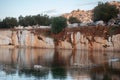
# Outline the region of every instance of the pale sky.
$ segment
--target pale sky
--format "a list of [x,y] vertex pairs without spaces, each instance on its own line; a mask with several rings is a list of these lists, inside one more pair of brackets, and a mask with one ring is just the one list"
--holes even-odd
[[[106,1],[114,1],[112,0],[0,0],[0,19],[2,19],[6,17],[14,17],[18,18],[21,14],[23,16],[30,15],[45,14],[51,15],[49,16],[54,16],[59,15],[64,13],[68,13],[72,11],[73,10],[78,10],[76,9],[84,10],[88,10],[92,9],[97,5],[99,1],[105,2]],[[116,1],[120,1],[120,0],[114,0]]]

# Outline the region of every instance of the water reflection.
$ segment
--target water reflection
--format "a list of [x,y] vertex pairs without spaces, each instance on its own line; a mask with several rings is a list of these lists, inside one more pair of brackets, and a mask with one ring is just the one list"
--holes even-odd
[[[76,50],[62,50],[46,49],[42,49],[24,48],[0,48],[0,79],[11,80],[27,80],[25,79],[32,80],[40,79],[47,80],[59,79],[62,80],[120,80],[120,61],[119,61],[109,62],[110,59],[115,58],[120,59],[120,55],[119,52],[112,52],[98,51],[94,51]],[[35,65],[37,65],[42,66],[38,69],[35,69]]]
[[51,71],[52,71],[53,78],[57,79],[57,78],[61,79],[65,79],[67,75],[67,67],[69,67],[70,63],[69,64],[70,58],[72,54],[71,50],[55,50],[55,53],[53,58],[52,67]]

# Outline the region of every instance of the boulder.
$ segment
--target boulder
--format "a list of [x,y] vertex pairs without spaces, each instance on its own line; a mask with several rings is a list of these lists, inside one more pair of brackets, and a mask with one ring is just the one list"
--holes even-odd
[[105,25],[104,21],[101,20],[99,21],[94,22],[96,23],[96,26],[105,26]]
[[81,23],[80,26],[88,26],[87,23]]
[[110,19],[108,22],[108,26],[113,26],[115,24],[115,20],[114,19]]
[[74,23],[72,24],[68,24],[68,28],[77,27],[78,27],[79,24],[78,23]]

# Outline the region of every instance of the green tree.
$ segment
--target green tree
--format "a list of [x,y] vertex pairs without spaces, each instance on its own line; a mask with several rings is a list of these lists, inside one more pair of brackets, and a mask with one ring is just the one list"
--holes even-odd
[[2,28],[2,21],[0,19],[0,28]]
[[19,19],[19,25],[24,26],[26,26],[25,22],[24,17],[20,15],[18,19]]
[[31,16],[27,16],[23,19],[25,19],[26,25],[27,26],[32,26],[36,24],[34,18]]
[[67,19],[63,17],[59,16],[61,17],[56,17],[52,18],[51,27],[51,31],[55,34],[59,33],[59,32],[63,31],[64,28],[67,27]]
[[72,16],[68,19],[69,23],[73,24],[74,23],[80,23],[82,22],[75,17],[72,17]]
[[50,25],[50,20],[49,16],[45,15],[44,15],[42,16],[41,17],[43,22],[41,23],[44,23],[40,25],[45,25],[46,26]]
[[24,16],[26,17],[19,16],[19,24],[22,26],[29,26],[38,25],[42,25],[46,26],[50,25],[51,19],[50,20],[49,16],[46,15],[42,15],[38,14],[40,15],[30,16]]
[[93,13],[93,19],[94,21],[103,20],[105,22],[107,22],[111,19],[117,17],[117,15],[119,12],[119,10],[115,7],[117,6],[111,5],[107,2],[105,3],[99,2],[97,6],[94,8]]
[[34,18],[36,22],[36,24],[41,25],[47,26],[50,25],[50,21],[51,21],[49,17],[50,16],[44,15],[39,15],[41,14],[34,16]]
[[36,22],[33,16],[24,16],[26,17],[19,16],[19,24],[22,26],[31,26],[36,25]]
[[3,24],[3,28],[13,28],[14,26],[18,26],[18,23],[16,18],[10,17],[5,17],[7,18],[3,19],[2,26]]

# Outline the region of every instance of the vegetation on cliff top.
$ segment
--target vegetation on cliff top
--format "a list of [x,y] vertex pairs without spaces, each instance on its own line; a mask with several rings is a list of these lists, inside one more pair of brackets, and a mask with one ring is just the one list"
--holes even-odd
[[18,21],[19,25],[24,26],[29,26],[38,25],[42,25],[46,26],[50,25],[50,20],[51,20],[49,16],[47,15],[42,15],[38,14],[40,15],[30,16],[24,16],[26,17],[19,16],[19,23]]
[[108,4],[110,3],[105,3],[99,2],[97,6],[94,8],[93,13],[93,20],[96,21],[103,20],[104,22],[108,22],[110,19],[115,18],[116,18],[118,13],[119,13],[119,11],[116,7],[116,6]]
[[16,18],[10,17],[5,17],[7,18],[3,19],[4,20],[0,22],[0,28],[13,28],[13,26],[18,26],[18,23]]
[[67,28],[67,19],[63,17],[59,16],[61,17],[56,17],[52,18],[51,27],[51,29],[52,33],[57,34],[62,31],[63,31],[66,26]]
[[0,22],[0,28],[14,28],[14,26],[16,26],[20,25],[25,27],[28,26],[38,25],[42,25],[46,26],[50,25],[51,21],[51,18],[47,15],[42,15],[38,14],[40,15],[28,16],[24,16],[26,17],[20,16],[19,15],[18,21],[16,18],[12,17],[7,17],[1,21]]
[[69,23],[73,24],[74,23],[80,23],[82,22],[75,17],[72,17],[72,16],[68,19]]

